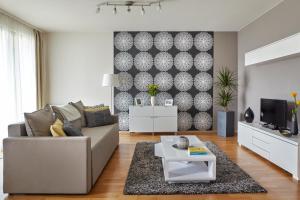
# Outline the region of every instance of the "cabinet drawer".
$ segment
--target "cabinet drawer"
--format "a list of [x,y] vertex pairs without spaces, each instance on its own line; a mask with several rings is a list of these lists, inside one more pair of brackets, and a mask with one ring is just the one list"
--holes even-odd
[[177,132],[177,117],[154,117],[154,132]]
[[270,149],[270,143],[267,141],[262,140],[261,138],[257,137],[254,135],[252,137],[252,144],[257,147],[265,151],[268,151],[269,153]]
[[132,132],[153,132],[153,118],[145,117],[130,117],[129,120],[129,131]]
[[153,116],[153,107],[151,106],[130,106],[129,109],[129,115],[133,117],[136,116]]
[[251,150],[252,150],[261,156],[268,160],[270,159],[270,152],[267,151],[255,145],[252,145]]
[[177,115],[177,106],[155,106],[153,112],[154,110],[154,116],[171,116],[176,117]]
[[270,160],[274,163],[287,171],[291,173],[295,173],[297,172],[298,164],[298,147],[284,141],[278,140],[279,139],[274,139],[271,144],[271,149],[272,149],[270,157]]

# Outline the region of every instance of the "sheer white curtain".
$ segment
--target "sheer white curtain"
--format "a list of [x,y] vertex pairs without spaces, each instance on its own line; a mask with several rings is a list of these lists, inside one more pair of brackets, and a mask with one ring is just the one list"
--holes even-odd
[[37,101],[36,87],[35,42],[34,31],[22,24],[0,13],[0,136],[1,140],[7,136],[7,125],[11,123],[22,121],[24,120],[23,115],[24,112],[30,112],[36,109]]

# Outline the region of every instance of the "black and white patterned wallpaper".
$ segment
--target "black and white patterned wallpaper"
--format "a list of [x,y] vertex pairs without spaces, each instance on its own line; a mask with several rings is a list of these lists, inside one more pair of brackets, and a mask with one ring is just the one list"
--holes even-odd
[[114,73],[119,74],[120,86],[114,89],[114,99],[115,111],[119,116],[119,126],[120,130],[129,130],[129,105],[133,105],[135,98],[141,98],[145,105],[150,105],[150,97],[147,91],[147,85],[154,83],[159,85],[159,92],[156,98],[157,105],[164,105],[165,99],[174,99],[174,104],[178,105],[178,130],[208,130],[212,129],[213,85],[213,32],[114,32]]

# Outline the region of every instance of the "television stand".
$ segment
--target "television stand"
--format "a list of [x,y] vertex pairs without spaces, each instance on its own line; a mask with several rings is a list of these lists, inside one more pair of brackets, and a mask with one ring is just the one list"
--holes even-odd
[[267,128],[258,123],[254,123],[238,122],[238,141],[239,145],[247,148],[268,160],[283,169],[292,174],[294,179],[299,180],[300,176],[300,163],[298,162],[300,159],[300,136],[296,135],[292,135],[291,137],[286,137],[281,134],[280,131]]

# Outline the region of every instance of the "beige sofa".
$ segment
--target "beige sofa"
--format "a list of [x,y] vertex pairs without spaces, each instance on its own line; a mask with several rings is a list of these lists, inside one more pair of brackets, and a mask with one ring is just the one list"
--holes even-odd
[[24,123],[10,125],[8,129],[9,133],[9,137],[4,139],[3,144],[4,161],[3,178],[3,185],[4,193],[19,194],[84,194],[88,193],[96,182],[106,164],[115,150],[119,143],[119,137],[117,119],[115,119],[115,124],[98,127],[82,129],[83,137],[28,137],[26,131]]

